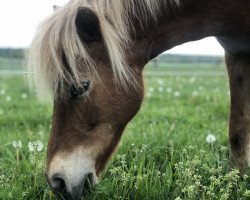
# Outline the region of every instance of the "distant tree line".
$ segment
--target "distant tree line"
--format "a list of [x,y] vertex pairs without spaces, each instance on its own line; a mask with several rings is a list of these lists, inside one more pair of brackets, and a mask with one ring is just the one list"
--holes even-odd
[[163,62],[172,63],[212,63],[219,63],[224,61],[224,58],[222,56],[198,55],[184,55],[166,54],[161,54],[160,56],[155,59]]
[[19,48],[16,49],[12,48],[0,48],[0,57],[5,58],[17,58],[21,59],[24,58],[25,54],[25,49]]
[[[215,63],[215,64],[223,62],[224,58],[220,56],[210,56],[190,55],[183,55],[165,54],[161,54],[161,55],[154,59],[152,62],[157,64],[158,62],[165,63]],[[11,48],[0,48],[0,58],[5,58],[14,59],[12,58],[20,59],[24,58],[26,54],[26,49],[18,48],[17,49]]]

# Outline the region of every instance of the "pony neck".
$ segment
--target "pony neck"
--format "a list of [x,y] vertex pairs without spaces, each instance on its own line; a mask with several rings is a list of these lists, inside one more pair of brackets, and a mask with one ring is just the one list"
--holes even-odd
[[149,45],[149,60],[152,59],[161,53],[171,48],[184,43],[201,39],[206,37],[213,36],[227,38],[231,37],[239,31],[247,33],[250,33],[249,27],[244,26],[240,26],[240,24],[247,24],[246,22],[250,20],[250,15],[246,15],[246,14],[250,8],[250,2],[245,1],[241,3],[238,1],[229,1],[227,5],[225,5],[225,1],[221,0],[211,0],[207,1],[195,0],[181,0],[179,6],[172,9],[167,9],[163,14],[159,16],[158,23],[147,31],[147,38]]

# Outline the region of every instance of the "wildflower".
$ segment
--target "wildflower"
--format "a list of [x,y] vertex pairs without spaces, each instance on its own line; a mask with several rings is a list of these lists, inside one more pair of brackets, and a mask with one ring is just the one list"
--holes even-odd
[[154,88],[152,87],[150,87],[149,90],[149,92],[154,92]]
[[12,144],[14,148],[18,149],[22,148],[22,142],[20,140],[16,140],[15,142],[14,140]]
[[149,98],[153,96],[152,95],[149,91],[147,94],[147,98],[148,96]]
[[159,87],[158,90],[159,92],[163,92],[164,88],[163,87]]
[[193,98],[194,97],[198,96],[199,93],[196,91],[195,90],[192,94]]
[[53,192],[54,191],[50,191],[49,190],[48,195],[50,198],[54,198],[55,196]]
[[33,158],[32,157],[32,162],[33,160],[34,159],[35,165],[34,170],[35,168],[34,186],[36,189],[37,185],[37,180],[38,174],[39,162],[38,164],[39,160],[39,154],[38,152],[42,151],[43,147],[43,145],[41,141],[38,140],[34,142],[30,142],[28,143],[29,151],[34,152],[34,154],[35,158]]
[[193,76],[189,81],[190,83],[194,83],[196,80],[195,76],[194,78]]
[[22,142],[19,140],[15,141],[14,140],[12,144],[15,149],[16,147],[16,159],[17,169],[19,172],[20,168],[20,159],[19,150],[22,146]]
[[29,96],[25,93],[22,94],[22,99],[25,99]]
[[38,151],[38,152],[42,151],[43,147],[43,146],[42,142],[38,140],[39,141],[34,142],[30,142],[28,143],[29,151],[32,151],[30,152],[34,151]]
[[206,139],[207,143],[211,144],[215,142],[216,141],[216,137],[212,134],[208,134]]
[[0,93],[2,95],[3,95],[7,92],[5,90],[1,90]]
[[165,82],[161,79],[158,79],[157,81],[159,85],[163,85],[164,83]]
[[172,92],[172,88],[169,87],[165,90],[169,93],[171,93]]
[[180,97],[180,93],[181,92],[177,91],[175,92],[174,93],[175,98],[176,97]]
[[214,91],[214,92],[218,93],[220,91],[219,88],[215,88]]
[[7,102],[9,102],[13,99],[9,96],[7,96],[6,99]]
[[244,193],[245,198],[246,197],[250,197],[250,190],[246,190]]

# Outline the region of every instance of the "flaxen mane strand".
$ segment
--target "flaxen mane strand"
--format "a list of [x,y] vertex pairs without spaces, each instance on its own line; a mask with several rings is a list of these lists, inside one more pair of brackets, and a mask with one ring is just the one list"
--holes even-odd
[[[156,19],[160,11],[160,4],[162,7],[162,0],[71,0],[66,5],[59,9],[53,14],[43,21],[38,28],[30,48],[29,65],[30,70],[34,71],[35,77],[35,85],[40,95],[43,95],[48,90],[54,94],[59,90],[63,93],[65,83],[70,84],[78,84],[80,81],[79,72],[77,64],[79,60],[83,61],[83,66],[89,71],[95,71],[95,62],[89,55],[76,30],[75,21],[79,7],[87,7],[93,10],[98,16],[100,23],[102,36],[108,52],[115,79],[124,84],[128,81],[133,81],[133,80],[126,64],[124,49],[130,42],[130,37],[129,32],[131,29],[131,13],[141,21],[146,23],[147,18]],[[63,61],[63,52],[70,68],[66,70]],[[136,6],[140,6],[140,13],[136,13]],[[173,2],[178,4],[178,0],[169,0],[169,2]]]

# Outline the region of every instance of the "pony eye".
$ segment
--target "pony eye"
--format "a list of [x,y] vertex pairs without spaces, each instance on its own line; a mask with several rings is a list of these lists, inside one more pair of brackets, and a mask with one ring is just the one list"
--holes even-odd
[[90,82],[91,81],[88,81],[84,82],[80,85],[79,86],[75,86],[75,85],[71,87],[71,93],[72,97],[79,97],[83,95],[89,90]]

